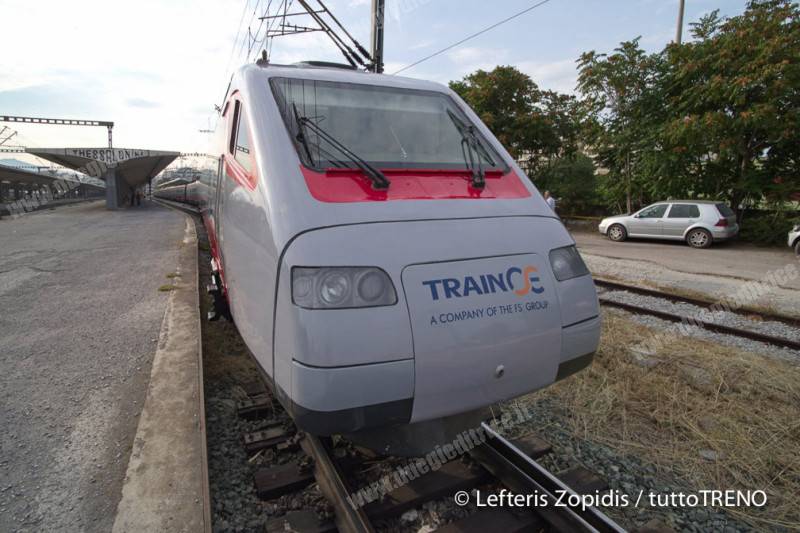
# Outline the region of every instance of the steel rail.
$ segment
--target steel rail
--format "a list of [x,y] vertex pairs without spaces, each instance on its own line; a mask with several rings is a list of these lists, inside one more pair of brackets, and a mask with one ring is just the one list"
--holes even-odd
[[558,531],[569,532],[608,532],[621,533],[627,531],[595,507],[567,506],[554,505],[560,499],[564,501],[569,497],[580,497],[580,495],[544,468],[509,441],[500,435],[484,422],[482,426],[488,437],[486,443],[470,452],[472,456],[496,477],[511,489],[527,495],[535,494],[547,499],[547,503],[532,509]]
[[748,330],[701,320],[691,317],[627,303],[620,302],[604,298],[599,298],[600,304],[621,309],[637,314],[644,314],[674,322],[684,322],[691,326],[696,326],[713,332],[740,337],[777,346],[800,350],[800,341],[769,335],[751,330]]
[[342,472],[334,460],[330,457],[329,448],[319,437],[305,433],[301,442],[302,450],[314,460],[315,477],[321,490],[333,505],[336,511],[336,526],[341,533],[370,533],[374,532],[369,519],[363,509],[356,509],[349,500],[350,491]]
[[[630,285],[608,280],[595,278],[594,281],[597,286],[613,290],[626,291],[642,295],[666,299],[675,302],[686,303],[702,307],[709,307],[721,304],[721,302],[701,299],[633,285]],[[731,309],[724,310],[745,317],[749,317],[755,315],[770,321],[781,322],[794,327],[800,328],[800,317],[795,317],[762,311],[743,309]]]

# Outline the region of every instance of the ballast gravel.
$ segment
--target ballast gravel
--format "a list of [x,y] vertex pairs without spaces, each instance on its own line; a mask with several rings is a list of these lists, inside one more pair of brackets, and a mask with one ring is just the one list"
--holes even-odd
[[[305,456],[300,451],[276,453],[270,449],[248,456],[244,447],[243,435],[264,428],[268,420],[248,420],[238,416],[238,402],[249,398],[247,390],[251,384],[261,382],[261,377],[236,328],[232,323],[222,319],[216,322],[202,321],[203,358],[209,480],[213,532],[263,532],[266,523],[291,511],[313,509],[321,519],[332,517],[332,511],[315,482],[304,490],[267,501],[260,500],[256,494],[254,476],[257,470],[298,460]],[[200,286],[204,288],[210,277],[208,242],[206,233],[202,224],[196,221],[196,228],[198,233]],[[281,421],[287,428],[291,426],[290,418],[275,401],[276,408],[270,421]],[[211,305],[211,298],[201,290],[201,316],[205,316]]]
[[550,398],[528,398],[517,401],[524,401],[533,417],[523,425],[518,426],[509,436],[519,436],[532,432],[549,442],[553,448],[552,452],[537,460],[540,464],[556,475],[575,467],[581,466],[598,475],[607,481],[611,490],[629,496],[631,504],[625,506],[617,505],[600,509],[624,527],[634,529],[656,522],[678,531],[702,532],[711,531],[730,533],[752,531],[751,527],[734,519],[731,515],[713,508],[633,505],[640,492],[644,495],[651,493],[659,494],[696,493],[694,489],[682,485],[671,471],[661,471],[635,457],[617,452],[599,443],[574,437],[569,429],[569,412],[557,400]]
[[[800,330],[782,322],[753,320],[739,314],[723,311],[713,312],[707,308],[681,302],[674,302],[660,298],[637,294],[626,291],[614,290],[602,290],[601,298],[666,312],[717,324],[744,329],[791,340],[800,340]],[[679,324],[649,315],[624,312],[634,321],[640,324],[659,329],[684,332],[693,337],[731,346],[750,352],[762,354],[795,364],[800,364],[800,351],[764,343],[746,338],[710,331],[699,326],[687,325],[679,328]]]

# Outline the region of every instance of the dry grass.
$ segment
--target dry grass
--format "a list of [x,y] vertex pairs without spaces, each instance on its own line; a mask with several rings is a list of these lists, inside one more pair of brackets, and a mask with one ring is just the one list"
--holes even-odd
[[[720,489],[765,490],[769,502],[763,509],[753,508],[729,509],[731,513],[759,528],[783,527],[800,530],[800,367],[716,344],[675,335],[658,353],[645,356],[647,366],[638,361],[631,349],[647,339],[654,331],[613,312],[604,315],[603,337],[593,365],[587,370],[540,393],[557,398],[570,414],[571,429],[575,436],[601,443],[675,473],[694,489]],[[703,449],[717,453],[717,460],[705,459],[698,454]]]

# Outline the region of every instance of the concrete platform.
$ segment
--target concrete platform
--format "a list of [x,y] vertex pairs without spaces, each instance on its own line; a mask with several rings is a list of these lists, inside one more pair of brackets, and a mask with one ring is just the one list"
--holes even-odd
[[[200,531],[208,527],[207,510],[203,508],[205,464],[200,391],[197,291],[196,243],[193,224],[185,215],[147,202],[144,207],[108,212],[102,202],[92,202],[0,220],[0,428],[0,531],[78,530],[83,531],[135,530]],[[159,291],[160,286],[175,283],[177,290]],[[180,271],[181,277],[168,279],[166,275]]]

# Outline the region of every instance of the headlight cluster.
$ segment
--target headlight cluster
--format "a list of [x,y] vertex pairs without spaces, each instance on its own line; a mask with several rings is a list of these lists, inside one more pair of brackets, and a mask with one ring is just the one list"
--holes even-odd
[[397,301],[395,289],[387,273],[376,267],[293,267],[292,272],[292,300],[298,306],[311,309],[331,309],[354,308],[394,305]]
[[574,245],[551,250],[549,254],[550,263],[555,276],[558,281],[563,281],[589,274],[589,271],[578,251]]

